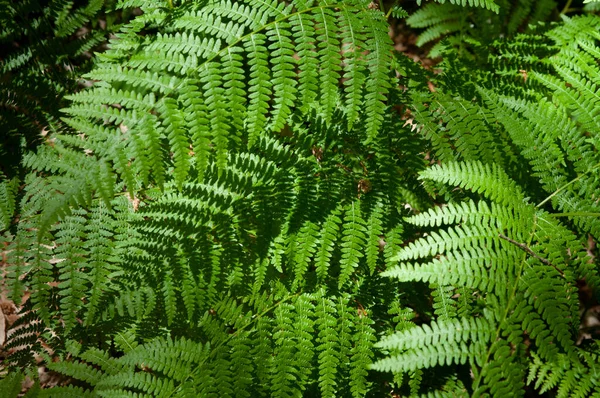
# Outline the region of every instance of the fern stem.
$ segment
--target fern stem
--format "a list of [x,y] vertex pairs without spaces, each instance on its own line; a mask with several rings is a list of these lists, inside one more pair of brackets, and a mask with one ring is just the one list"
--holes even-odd
[[591,172],[595,170],[599,167],[600,167],[600,163],[598,163],[582,174],[567,183],[560,187],[556,190],[549,196],[537,205],[535,206],[538,208],[542,206],[550,200],[559,193]]
[[379,8],[381,12],[385,14],[386,14],[386,18],[387,16],[387,14],[385,13],[385,9],[383,0],[379,0]]
[[561,11],[560,14],[566,14],[569,10],[570,7],[572,3],[572,0],[568,0],[567,2]]
[[[525,261],[528,253],[524,251],[522,260],[520,261],[520,265],[515,275],[515,279],[508,299],[506,302],[505,311],[501,319],[498,319],[495,337],[491,340],[485,357],[481,366],[481,372],[479,372],[479,377],[475,378],[473,382],[472,389],[473,392],[472,397],[478,397],[481,395],[474,395],[477,391],[484,375],[483,372],[485,366],[489,361],[490,357],[492,354],[492,348],[495,342],[501,338],[502,328],[502,324],[509,316],[509,314],[513,308],[513,302],[515,298],[519,283],[526,261]],[[538,219],[536,215],[534,215],[532,229],[527,242],[524,246],[529,247],[536,233]]]
[[526,245],[518,242],[508,237],[503,234],[499,234],[500,238],[507,241],[516,246],[538,260],[547,265],[551,266],[555,269],[564,277],[564,272],[557,267],[548,260],[542,257],[537,254],[530,248]]

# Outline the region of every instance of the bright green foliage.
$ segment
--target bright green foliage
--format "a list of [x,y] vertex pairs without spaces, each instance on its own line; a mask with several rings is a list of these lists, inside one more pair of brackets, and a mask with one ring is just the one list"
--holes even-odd
[[[115,46],[102,56],[99,66],[85,77],[104,81],[90,90],[69,97],[74,102],[65,112],[74,117],[65,121],[89,137],[80,142],[79,147],[95,152],[105,151],[107,138],[115,143],[108,148],[116,172],[126,180],[128,189],[135,190],[148,181],[149,170],[160,185],[167,167],[172,164],[175,183],[180,189],[190,171],[190,163],[194,158],[199,179],[213,157],[220,170],[225,167],[229,151],[245,145],[252,147],[260,134],[266,131],[278,133],[285,127],[296,108],[306,114],[315,108],[328,123],[341,100],[350,127],[363,115],[368,140],[373,139],[381,125],[385,108],[384,101],[390,86],[388,75],[391,56],[386,26],[380,13],[365,10],[359,1],[331,4],[327,2],[300,2],[296,8],[276,2],[244,2],[210,1],[200,8],[192,3],[178,8],[176,13],[169,14],[164,8],[149,5],[146,13],[132,21],[133,30],[124,30]],[[138,30],[168,21],[168,30],[152,35],[138,36]],[[115,127],[98,136],[92,123],[100,120]],[[137,181],[127,179],[128,162],[142,172]],[[338,83],[344,77],[344,95],[340,97]],[[153,135],[142,133],[142,129],[156,131]],[[134,139],[140,134],[146,134],[143,140]],[[158,149],[166,145],[171,153]],[[296,97],[303,101],[300,107],[296,102]],[[346,63],[345,71],[339,66]]]
[[[436,79],[437,92],[416,91],[411,97],[416,100],[415,118],[430,141],[434,159],[443,162],[420,173],[429,192],[450,200],[447,204],[407,218],[407,222],[427,231],[426,235],[410,243],[391,259],[398,264],[383,274],[403,282],[420,281],[431,284],[434,316],[431,322],[393,334],[380,342],[393,355],[374,364],[375,369],[407,372],[431,367],[468,363],[473,375],[472,395],[510,396],[522,394],[526,382],[542,392],[557,389],[559,396],[590,396],[598,390],[593,374],[597,360],[595,351],[579,348],[579,305],[576,295],[577,281],[584,280],[598,294],[598,272],[587,248],[588,236],[598,237],[598,170],[597,139],[599,123],[596,84],[598,73],[597,16],[571,18],[541,36],[522,36],[511,42],[495,42],[492,47],[474,46],[474,53],[490,55],[476,60],[485,67],[478,78],[470,74],[471,60],[448,59],[444,65],[445,73]],[[527,164],[528,173],[523,173],[523,164]]]
[[421,280],[454,289],[461,287],[473,289],[487,309],[478,316],[458,318],[457,313],[448,313],[447,305],[433,306],[439,320],[427,325],[393,335],[379,343],[384,347],[401,350],[400,356],[375,363],[374,369],[406,371],[440,365],[470,363],[475,374],[474,389],[477,394],[507,394],[520,392],[525,368],[518,356],[525,355],[522,335],[526,331],[542,360],[553,360],[560,353],[573,355],[578,305],[574,294],[576,280],[587,275],[578,274],[580,257],[574,255],[574,263],[564,251],[566,246],[573,254],[583,251],[583,246],[560,224],[547,214],[526,203],[522,192],[497,168],[489,168],[477,162],[433,167],[422,173],[423,178],[461,186],[490,200],[492,205],[483,202],[454,205],[409,218],[408,222],[426,226],[443,225],[447,227],[409,244],[395,257],[401,263],[383,274],[404,281]]
[[[69,38],[84,25],[90,30],[96,20],[124,19],[103,53],[94,53],[94,62],[66,77],[81,76],[88,89],[63,85],[49,74],[14,75],[27,86],[39,78],[59,84],[57,107],[70,100],[59,121],[55,110],[24,105],[49,132],[33,151],[23,147],[19,163],[0,180],[0,243],[3,269],[2,292],[22,306],[6,337],[0,396],[17,397],[24,375],[36,375],[38,360],[71,383],[45,390],[37,383],[26,394],[31,397],[326,397],[409,396],[439,397],[524,396],[526,388],[559,396],[593,396],[597,391],[598,348],[593,338],[581,332],[579,288],[583,285],[597,295],[600,284],[596,243],[600,236],[600,183],[599,16],[590,14],[532,26],[558,14],[551,1],[439,1],[416,8],[407,23],[424,28],[419,44],[447,37],[432,50],[445,57],[433,74],[394,51],[385,14],[402,19],[412,8],[384,3],[386,11],[367,0],[243,0],[177,1],[124,0],[114,3],[115,13],[103,13],[104,2],[51,2],[34,9],[57,18],[49,34],[54,40]],[[11,71],[27,65],[11,55]],[[12,24],[2,38],[18,33]]]

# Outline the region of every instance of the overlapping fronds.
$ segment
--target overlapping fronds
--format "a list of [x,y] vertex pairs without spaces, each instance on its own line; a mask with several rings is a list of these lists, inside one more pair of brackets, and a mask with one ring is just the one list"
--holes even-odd
[[[428,3],[411,15],[407,20],[410,27],[425,29],[418,37],[417,45],[422,46],[428,43],[439,41],[430,49],[430,55],[434,57],[441,55],[445,45],[439,42],[440,37],[447,39],[447,43],[459,49],[462,56],[466,55],[464,50],[472,50],[472,45],[489,44],[486,40],[494,40],[500,35],[507,35],[512,36],[522,29],[546,19],[557,4],[552,0],[511,2],[507,0],[483,1],[452,0],[450,1],[435,1],[442,4]],[[474,7],[466,10],[465,7]]]
[[535,355],[529,370],[528,382],[542,393],[549,391],[557,391],[557,396],[566,397],[587,397],[596,395],[600,393],[597,373],[599,364],[597,354],[588,352],[583,349],[579,349],[577,355],[570,356],[562,355],[551,361],[546,362]]
[[[355,311],[348,311],[350,303],[347,297],[326,297],[323,290],[312,294],[290,295],[281,291],[274,296],[263,296],[252,305],[244,305],[227,296],[214,303],[214,309],[205,313],[200,322],[202,343],[188,339],[156,338],[144,344],[131,347],[120,359],[111,358],[107,353],[94,348],[82,352],[80,344],[72,353],[79,359],[75,361],[61,361],[49,365],[51,369],[87,383],[92,389],[88,392],[103,396],[142,394],[157,396],[208,396],[215,394],[222,396],[298,396],[309,389],[325,397],[332,397],[343,391],[346,396],[361,397],[368,391],[367,367],[373,356],[372,345],[375,339],[372,321]],[[318,369],[318,378],[312,377],[313,369]],[[344,339],[346,335],[353,336],[349,342]],[[257,356],[265,360],[256,361]]]
[[[469,363],[475,375],[473,390],[476,395],[488,393],[495,396],[518,394],[523,385],[527,359],[523,336],[527,334],[532,350],[545,361],[553,361],[561,355],[574,355],[578,317],[578,303],[574,295],[577,279],[587,277],[579,272],[586,256],[584,244],[550,215],[527,203],[520,189],[497,167],[490,167],[478,163],[451,163],[430,168],[422,173],[422,178],[461,187],[485,197],[478,202],[456,203],[408,218],[409,223],[425,226],[444,226],[411,243],[401,250],[395,258],[400,263],[383,274],[404,281],[423,281],[448,288],[437,293],[444,296],[446,289],[455,292],[445,296],[445,302],[433,307],[438,319],[427,325],[397,333],[380,342],[380,346],[397,351],[396,356],[377,362],[374,366],[378,370],[409,371],[436,366]],[[467,287],[483,306],[475,316],[459,319],[460,295],[468,292]],[[595,271],[590,279],[597,278]]]
[[3,132],[0,144],[0,170],[11,177],[17,173],[21,156],[26,148],[31,149],[43,141],[41,137],[50,130],[56,130],[60,124],[60,108],[66,104],[62,97],[78,88],[76,78],[90,69],[90,50],[97,49],[107,40],[106,36],[116,27],[111,22],[116,22],[115,15],[101,28],[98,20],[110,14],[110,3],[103,0],[93,0],[82,2],[55,0],[45,2],[28,0],[18,2],[4,1],[0,2],[1,13],[0,46],[2,54],[0,62],[0,122]]
[[[1,62],[25,91],[36,81],[20,73],[34,65],[44,66],[35,75],[59,94],[48,112],[35,103],[20,105],[46,118],[35,129],[47,126],[36,150],[21,152],[18,169],[0,172],[0,296],[12,299],[18,314],[2,320],[0,396],[18,397],[24,373],[35,380],[39,364],[65,377],[61,386],[45,390],[36,382],[27,396],[302,397],[422,396],[427,397],[522,396],[526,388],[563,396],[596,395],[598,355],[594,325],[580,330],[582,312],[590,313],[600,285],[596,244],[600,236],[599,182],[599,18],[593,14],[569,18],[552,25],[536,24],[553,13],[553,1],[453,0],[419,7],[408,22],[426,29],[418,44],[449,38],[432,49],[446,59],[428,71],[404,56],[394,57],[385,14],[403,18],[408,12],[395,3],[360,0],[244,0],[76,2],[62,0],[9,6],[0,11],[0,21],[29,10],[37,17],[31,24],[52,33],[29,46],[15,46]],[[51,44],[65,39],[76,47],[63,61],[84,75],[84,91],[72,84],[75,74],[66,73],[67,83],[54,81],[53,67],[34,52]],[[95,27],[128,18],[90,68],[75,61],[99,41],[78,38]],[[21,43],[19,26],[10,20],[0,33],[1,41]],[[55,115],[65,92],[70,102],[59,122]],[[114,5],[117,14],[103,12]]]
[[598,110],[597,66],[600,58],[597,33],[598,19],[593,16],[566,20],[565,24],[548,32],[547,36],[554,40],[559,51],[546,61],[550,67],[548,71],[531,71],[530,77],[551,93],[551,98],[541,98],[535,103],[523,99],[500,95],[484,89],[480,90],[488,107],[502,124],[531,166],[534,176],[538,178],[548,197],[538,203],[539,208],[551,202],[554,208],[563,212],[582,230],[596,237],[600,236],[599,218],[593,215],[600,213],[597,201],[600,187],[596,175],[600,162],[597,137],[600,131],[600,116]]
[[[247,145],[252,147],[264,132],[280,132],[294,113],[316,110],[329,123],[337,106],[341,101],[349,129],[358,121],[364,122],[364,136],[368,141],[374,139],[382,125],[386,95],[391,85],[389,76],[391,57],[387,27],[380,13],[365,8],[364,2],[348,0],[337,3],[323,2],[299,2],[288,5],[275,1],[210,1],[201,6],[191,4],[172,9],[158,8],[137,18],[124,28],[118,39],[87,78],[102,81],[92,88],[69,97],[74,103],[64,111],[72,117],[64,120],[86,136],[79,146],[111,160],[115,171],[126,180],[129,189],[137,189],[147,182],[150,173],[159,185],[163,183],[167,168],[172,164],[174,181],[180,188],[190,171],[190,163],[194,158],[199,178],[213,157],[220,170],[224,168],[230,150]],[[168,28],[155,34],[138,35],[139,29],[150,28],[159,21],[168,21]],[[132,168],[137,180],[126,178]],[[94,127],[99,121],[106,125],[101,129]]]
[[[140,359],[113,375],[91,370],[87,359],[76,364],[67,358],[51,368],[88,384],[100,395],[116,391],[148,394],[190,391],[192,396],[214,394],[284,396],[319,390],[323,396],[361,396],[383,388],[369,380],[368,364],[373,360],[376,331],[371,307],[392,301],[396,294],[376,276],[384,264],[384,246],[388,255],[398,249],[397,205],[402,199],[399,188],[407,183],[414,184],[414,175],[402,176],[401,172],[419,164],[416,150],[400,162],[392,151],[380,155],[382,163],[361,154],[365,146],[346,125],[331,127],[317,113],[289,120],[289,135],[260,136],[249,151],[230,153],[223,168],[211,157],[200,174],[194,158],[189,164],[189,178],[179,189],[173,180],[131,196],[114,173],[107,173],[103,181],[99,179],[107,163],[63,147],[82,138],[63,135],[55,143],[54,152],[43,151],[27,156],[27,165],[38,172],[31,174],[20,207],[31,224],[20,223],[25,229],[7,237],[10,287],[18,293],[35,283],[36,293],[29,299],[45,322],[73,336],[93,329],[98,334],[85,337],[90,343],[108,334],[126,357],[134,347],[147,341],[172,337],[175,345],[190,329],[207,354],[200,368],[172,359],[152,377],[138,374],[151,360]],[[45,206],[56,201],[62,202],[64,211],[52,219],[42,232],[27,227],[46,220]],[[375,144],[382,146],[396,137],[397,129],[382,130]],[[86,196],[66,195],[59,186],[86,186]],[[400,120],[386,122],[409,134]],[[55,159],[56,153],[73,160],[65,164]],[[334,115],[343,115],[344,110],[336,107]],[[376,295],[367,293],[378,283]],[[232,336],[232,328],[240,330],[239,336]]]

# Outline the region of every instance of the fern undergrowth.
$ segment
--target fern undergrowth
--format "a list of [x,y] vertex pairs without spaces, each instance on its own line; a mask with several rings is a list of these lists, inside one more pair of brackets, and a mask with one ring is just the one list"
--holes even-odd
[[[599,354],[594,331],[583,331],[582,319],[596,299],[583,301],[584,289],[596,297],[600,287],[596,243],[600,238],[600,19],[594,7],[560,10],[554,1],[437,1],[415,6],[394,2],[308,0],[90,1],[82,3],[62,1],[28,2],[29,8],[5,2],[1,40],[13,47],[2,59],[2,123],[14,158],[0,172],[0,241],[2,248],[2,294],[18,306],[18,316],[0,337],[0,396],[17,397],[27,383],[27,397],[371,397],[598,396]],[[433,71],[394,51],[388,25],[406,16],[409,27],[422,28],[417,45],[431,45],[429,55],[440,58]],[[54,387],[39,382],[38,365],[60,376]],[[29,24],[7,23],[17,15]]]

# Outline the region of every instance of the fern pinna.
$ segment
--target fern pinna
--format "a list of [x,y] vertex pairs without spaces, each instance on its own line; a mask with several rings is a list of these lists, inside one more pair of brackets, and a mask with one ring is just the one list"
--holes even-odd
[[[0,222],[4,270],[1,290],[22,306],[2,348],[0,396],[18,396],[25,375],[36,381],[27,396],[151,397],[205,397],[524,396],[526,391],[585,397],[597,394],[598,349],[592,337],[580,332],[580,286],[597,291],[598,187],[598,16],[591,14],[533,26],[553,16],[553,2],[455,1],[427,4],[413,12],[407,23],[430,28],[421,36],[420,44],[451,33],[433,52],[444,56],[434,74],[393,51],[385,15],[401,18],[409,14],[398,5],[357,0],[125,1],[106,4],[126,21],[80,80],[89,89],[70,89],[69,106],[35,151],[24,150],[19,172],[0,176]],[[62,15],[67,34],[105,3],[93,1],[69,19],[74,3],[57,1],[43,11]],[[37,362],[64,378],[59,386],[46,390],[35,375]]]

